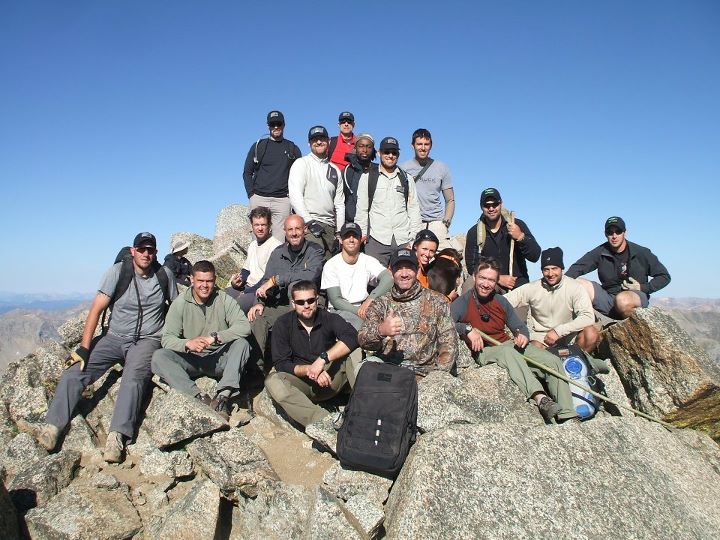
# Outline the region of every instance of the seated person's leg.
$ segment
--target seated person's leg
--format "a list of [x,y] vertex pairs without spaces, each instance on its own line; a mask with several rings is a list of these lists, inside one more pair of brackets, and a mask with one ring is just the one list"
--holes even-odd
[[[514,349],[512,341],[508,341],[501,345],[486,347],[480,354],[478,363],[485,365],[489,363],[496,363],[507,371],[510,378],[520,389],[527,398],[533,397],[539,393],[544,393],[543,387],[531,371],[523,357]],[[537,350],[540,350],[533,347],[527,347]]]
[[615,297],[614,308],[617,315],[624,319],[629,318],[634,309],[640,307],[646,307],[650,304],[647,295],[641,291],[622,291]]
[[593,308],[604,315],[609,317],[614,307],[614,297],[601,287],[600,283],[594,282],[588,282],[593,290],[593,295],[591,296]]
[[587,353],[595,349],[600,339],[600,335],[594,324],[586,327],[578,333],[575,342],[581,349]]
[[228,397],[239,390],[241,377],[250,354],[250,347],[248,341],[240,337],[234,341],[219,354],[214,375],[221,377],[217,386],[218,390],[218,394]]
[[[533,372],[546,381],[548,389],[550,395],[560,408],[557,414],[558,419],[563,420],[577,416],[572,400],[570,388],[568,383],[536,367]],[[527,347],[524,354],[532,360],[550,368],[561,374],[565,374],[561,359],[557,356],[545,350],[538,349],[533,347]]]
[[265,379],[265,386],[270,396],[285,412],[290,418],[302,425],[306,426],[325,417],[329,412],[310,401],[312,393],[312,386],[307,379],[284,372],[273,372]]
[[192,379],[200,376],[201,374],[194,357],[188,353],[178,353],[169,349],[161,348],[154,352],[152,357],[151,366],[152,372],[157,375],[171,387],[189,396],[194,397],[200,393],[200,389],[195,384]]

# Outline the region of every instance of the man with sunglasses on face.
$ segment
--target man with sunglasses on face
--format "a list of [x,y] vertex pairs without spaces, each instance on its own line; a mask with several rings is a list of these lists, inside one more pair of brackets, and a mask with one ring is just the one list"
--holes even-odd
[[341,173],[337,166],[329,162],[327,157],[329,140],[327,130],[322,126],[314,126],[309,130],[308,137],[311,153],[295,161],[291,167],[288,184],[290,202],[294,212],[305,220],[306,230],[305,238],[320,245],[324,251],[324,260],[327,261],[332,255],[336,235],[345,220],[345,201]]
[[[161,345],[160,341],[166,313],[166,299],[171,300],[178,296],[173,273],[165,267],[158,266],[156,262],[157,245],[155,236],[148,232],[137,234],[130,250],[133,274],[125,291],[117,290],[126,261],[117,262],[105,274],[88,313],[80,345],[73,354],[74,362],[63,373],[46,416],[46,424],[38,434],[39,443],[48,450],[54,449],[61,433],[69,424],[84,389],[98,379],[117,362],[123,363],[122,376],[104,452],[104,459],[115,464],[121,461],[126,441],[133,436],[147,384],[151,377],[151,357]],[[111,305],[112,311],[107,330],[100,338],[92,339],[102,313]],[[164,271],[168,278],[160,279],[157,274]],[[163,282],[167,288],[163,292]]]
[[353,131],[355,125],[354,114],[348,111],[344,111],[339,114],[338,124],[340,132],[338,136],[331,138],[329,142],[329,151],[328,155],[331,162],[335,164],[341,171],[348,165],[347,154],[352,152],[356,139],[355,135]]
[[357,331],[339,315],[317,308],[318,290],[314,281],[300,281],[294,285],[291,295],[293,311],[278,318],[273,328],[272,339],[272,355],[275,371],[266,378],[265,385],[270,397],[294,420],[304,427],[321,419],[331,413],[315,403],[329,399],[339,393],[347,381],[354,385],[354,368],[347,356],[357,347]]
[[[530,282],[526,261],[536,262],[540,259],[541,249],[528,227],[522,220],[513,218],[504,210],[501,196],[497,188],[488,188],[482,191],[480,199],[482,214],[477,224],[468,230],[466,238],[465,257],[468,273],[473,276],[477,262],[481,256],[494,258],[500,264],[500,274],[497,286],[502,293]],[[512,269],[510,268],[511,248],[513,255]]]
[[410,176],[397,165],[400,152],[398,141],[393,137],[385,137],[380,144],[379,152],[381,160],[378,170],[371,168],[361,176],[358,188],[357,209],[355,221],[360,227],[367,242],[365,252],[377,259],[385,266],[389,263],[391,256],[401,246],[410,247],[416,234],[422,226],[418,201],[414,182]]
[[270,137],[262,138],[252,145],[246,157],[243,174],[244,183],[251,210],[258,206],[270,207],[272,214],[272,224],[273,236],[279,240],[283,241],[283,222],[290,213],[291,209],[288,194],[288,179],[291,166],[295,160],[301,157],[301,151],[293,142],[283,138],[285,120],[282,112],[275,110],[267,114],[267,121]]
[[596,311],[615,319],[627,319],[634,309],[640,307],[648,307],[650,294],[663,288],[670,282],[671,278],[666,268],[648,248],[629,242],[626,238],[626,228],[624,220],[616,215],[606,219],[604,231],[607,241],[584,255],[567,270],[566,276],[576,278],[597,269],[599,283],[580,278],[576,280],[587,290]]

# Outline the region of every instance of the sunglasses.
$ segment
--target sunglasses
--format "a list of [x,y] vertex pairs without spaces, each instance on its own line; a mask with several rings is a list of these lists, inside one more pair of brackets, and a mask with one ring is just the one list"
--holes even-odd
[[352,121],[348,119],[344,119],[339,122],[340,125],[345,124],[353,124],[353,122]]
[[312,305],[316,302],[317,298],[318,297],[312,297],[307,299],[303,299],[293,300],[294,304],[301,306],[303,306],[307,303],[308,305]]
[[486,208],[490,209],[498,207],[502,203],[498,202],[487,202],[483,204],[483,207]]
[[394,156],[399,156],[399,151],[395,150],[381,150],[381,153],[384,154],[390,154]]
[[605,232],[606,236],[619,235],[623,234],[624,231],[622,231],[618,229],[610,229]]
[[284,125],[281,123],[271,123],[267,125],[272,129],[280,128]]
[[158,251],[154,248],[145,246],[143,247],[138,247],[134,249],[137,251],[143,254],[147,252],[151,254],[157,253],[155,252]]

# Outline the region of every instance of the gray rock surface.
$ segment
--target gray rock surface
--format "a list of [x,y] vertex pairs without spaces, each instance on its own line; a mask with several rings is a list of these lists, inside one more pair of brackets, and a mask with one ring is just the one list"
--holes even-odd
[[75,450],[81,453],[84,459],[93,461],[97,463],[102,463],[102,452],[97,446],[97,442],[94,434],[84,418],[80,415],[76,415],[71,422],[70,428],[62,442],[62,449],[67,450]]
[[242,258],[241,265],[244,261],[247,248],[253,238],[248,216],[249,212],[249,206],[238,204],[234,204],[220,210],[216,222],[213,244],[214,253],[218,254],[231,248],[236,250],[238,254],[238,259]]
[[252,497],[256,496],[258,492],[258,485],[278,478],[263,452],[238,429],[233,429],[229,431],[217,433],[209,437],[195,440],[187,446],[187,450],[197,465],[221,490],[226,496],[230,496],[237,490],[244,495]]
[[337,413],[333,413],[326,416],[320,420],[307,426],[305,430],[305,434],[310,437],[318,443],[324,448],[329,449],[334,455],[336,454],[337,438],[337,430],[335,429],[334,422],[338,415]]
[[139,468],[141,473],[146,476],[154,476],[163,475],[172,478],[180,478],[190,476],[194,474],[193,460],[185,450],[177,450],[166,452],[157,449],[153,449],[144,455],[139,464]]
[[322,487],[318,487],[315,491],[315,495],[313,508],[306,526],[305,534],[307,538],[318,539],[333,539],[340,540],[363,539],[362,533],[351,524],[343,509],[340,502],[331,494]]
[[267,418],[275,424],[289,430],[293,430],[298,429],[292,425],[288,419],[280,409],[278,409],[265,389],[263,389],[256,398],[254,407],[255,413]]
[[177,240],[182,242],[186,241],[190,243],[189,249],[186,257],[192,264],[200,260],[208,260],[212,258],[214,253],[212,240],[193,233],[183,232],[172,234],[170,245]]
[[342,500],[348,501],[357,496],[362,496],[369,500],[382,505],[386,500],[393,481],[386,478],[362,471],[357,471],[345,469],[337,462],[326,471],[323,478],[323,486],[326,490]]
[[227,422],[217,413],[199,401],[174,390],[170,390],[170,392],[152,401],[146,412],[146,416],[143,426],[160,449],[165,448],[181,442],[214,432],[228,427]]
[[26,522],[32,538],[49,539],[96,540],[100,538],[108,540],[119,540],[133,537],[143,528],[139,515],[131,503],[126,485],[120,484],[110,489],[102,488],[89,481],[76,481],[51,500],[45,507],[31,510],[26,516]]
[[[707,503],[720,498],[720,478],[716,469],[678,437],[658,425],[640,419],[600,418],[587,423],[533,428],[509,423],[499,429],[493,425],[455,425],[420,437],[393,488],[386,507],[386,530],[389,538],[438,538],[452,530],[452,536],[466,538],[557,538],[567,536],[570,530],[576,538],[607,537],[610,522],[614,538],[666,538],[669,533],[678,538],[711,538],[720,536],[720,506]],[[596,473],[588,477],[588,468],[577,464],[590,464]],[[548,500],[556,502],[548,507]]]
[[210,540],[214,538],[218,519],[220,494],[218,487],[209,480],[202,480],[195,483],[187,494],[173,503],[164,515],[158,517],[149,524],[146,531],[146,537],[156,540],[170,539],[174,540],[185,539]]
[[56,454],[52,454],[39,460],[30,463],[27,467],[16,474],[8,486],[8,490],[15,506],[22,513],[37,506],[41,506],[70,484],[80,463],[81,456],[79,452],[68,450],[62,450]]
[[42,448],[38,444],[32,436],[26,433],[21,433],[14,437],[11,441],[0,453],[0,465],[5,471],[6,478],[11,478],[23,470],[46,457],[49,454]]
[[368,538],[375,538],[378,536],[385,517],[383,506],[375,501],[370,500],[361,495],[357,495],[350,498],[345,504],[345,510],[351,514],[347,519]]
[[[57,331],[62,340],[62,344],[69,349],[73,348],[81,341],[86,319],[88,314],[88,309],[79,314],[79,315],[67,320],[67,321],[58,327]],[[97,334],[100,330],[99,324],[96,333]]]
[[285,538],[292,539],[307,538],[304,534],[307,521],[314,504],[314,496],[313,491],[301,486],[287,484],[280,482],[275,482],[263,486],[255,499],[241,499],[238,506],[233,512],[230,540],[247,540],[259,538]]

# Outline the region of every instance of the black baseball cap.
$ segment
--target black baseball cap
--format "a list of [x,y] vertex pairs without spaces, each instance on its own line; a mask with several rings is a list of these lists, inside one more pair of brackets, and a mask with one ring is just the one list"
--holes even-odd
[[354,114],[348,111],[345,111],[340,113],[338,121],[341,123],[345,120],[349,120],[350,122],[355,123]]
[[395,150],[400,151],[399,145],[397,139],[393,137],[386,137],[381,140],[379,148],[381,152],[385,150],[390,150],[394,149]]
[[136,235],[133,242],[133,248],[146,247],[151,247],[156,249],[157,245],[156,238],[152,233],[146,232],[141,232]]
[[276,123],[280,123],[284,125],[285,121],[283,113],[279,111],[275,110],[268,113],[267,118],[267,124]]
[[548,266],[556,266],[560,268],[564,269],[563,258],[563,252],[561,248],[557,247],[553,247],[542,251],[541,256],[541,269],[542,269]]
[[434,241],[439,247],[439,240],[435,233],[428,229],[421,229],[416,235],[414,240],[413,247],[416,247],[420,242],[425,241]]
[[391,270],[395,270],[396,266],[403,262],[409,263],[414,269],[417,273],[418,267],[418,261],[416,256],[414,252],[409,249],[405,248],[399,248],[396,252],[392,254],[390,261],[390,266]]
[[329,138],[328,132],[325,127],[318,125],[311,128],[308,133],[308,141],[316,138]]
[[495,188],[488,188],[483,190],[481,194],[480,201],[481,207],[489,199],[497,200],[495,201],[499,202],[503,202],[499,191]]
[[349,223],[345,223],[341,228],[339,232],[342,239],[349,234],[353,234],[360,238],[362,237],[362,231],[359,225],[355,223],[351,222]]
[[621,232],[626,232],[626,226],[624,220],[620,217],[616,216],[612,216],[607,219],[604,228],[606,234],[613,228],[617,229]]

